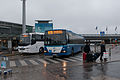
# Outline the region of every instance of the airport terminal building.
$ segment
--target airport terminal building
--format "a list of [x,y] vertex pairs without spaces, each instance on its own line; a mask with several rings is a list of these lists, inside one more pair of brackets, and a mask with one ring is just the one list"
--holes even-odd
[[[13,48],[15,46],[17,46],[20,34],[22,34],[22,24],[15,23],[3,21],[0,21],[0,48],[4,47],[8,47],[8,40],[12,39],[10,40],[12,40],[12,44]],[[33,32],[33,26],[27,25],[26,26],[26,33],[30,33]]]

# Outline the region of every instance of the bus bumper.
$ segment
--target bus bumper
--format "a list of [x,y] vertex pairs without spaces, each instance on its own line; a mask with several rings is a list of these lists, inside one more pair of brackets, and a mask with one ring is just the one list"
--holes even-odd
[[70,53],[44,53],[45,56],[65,56],[70,55]]

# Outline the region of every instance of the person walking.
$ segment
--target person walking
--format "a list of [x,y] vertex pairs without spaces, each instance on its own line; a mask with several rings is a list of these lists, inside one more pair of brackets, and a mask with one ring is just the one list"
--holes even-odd
[[84,54],[86,54],[85,62],[92,62],[93,61],[93,57],[91,53],[90,55],[90,46],[89,42],[86,42],[86,44],[84,48]]
[[101,48],[100,56],[100,60],[103,61],[102,56],[103,58],[103,53],[106,52],[105,43],[106,42],[102,41],[100,46]]
[[84,52],[88,54],[90,51],[90,46],[88,42],[86,42],[86,44],[84,48]]

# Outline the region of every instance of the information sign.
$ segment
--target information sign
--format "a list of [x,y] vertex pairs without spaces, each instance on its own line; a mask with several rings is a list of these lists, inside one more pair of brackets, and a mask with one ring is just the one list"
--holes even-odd
[[1,63],[1,68],[6,68],[6,63],[7,62],[3,61]]

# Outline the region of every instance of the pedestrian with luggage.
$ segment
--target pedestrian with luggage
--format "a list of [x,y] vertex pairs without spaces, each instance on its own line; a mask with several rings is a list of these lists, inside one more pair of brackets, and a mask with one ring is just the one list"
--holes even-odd
[[86,42],[86,44],[84,48],[84,52],[88,54],[90,51],[90,46],[89,42]]
[[[86,59],[85,57],[86,60],[84,61],[88,62],[92,62],[93,60],[93,56],[90,52],[90,46],[89,42],[86,42],[86,44],[84,48],[84,54],[86,54]],[[84,59],[84,56],[83,57]]]
[[103,58],[103,53],[106,52],[105,43],[106,42],[102,41],[100,47],[101,47],[100,60],[103,61],[102,56]]

